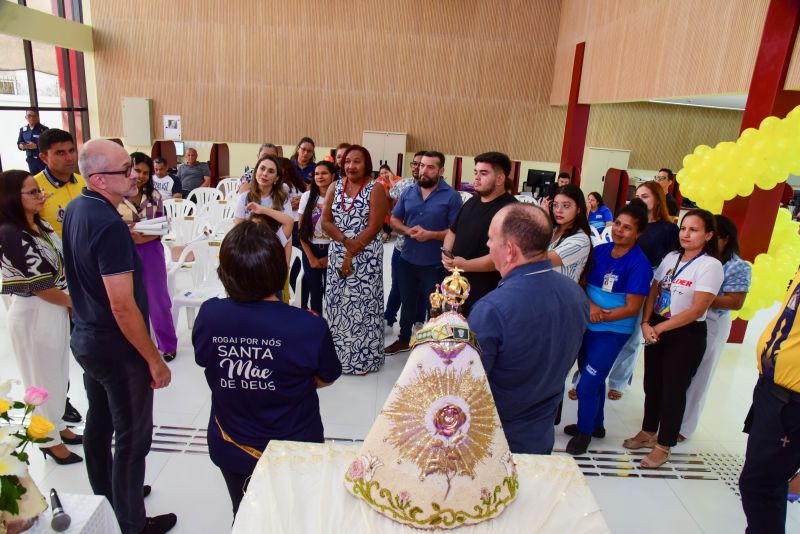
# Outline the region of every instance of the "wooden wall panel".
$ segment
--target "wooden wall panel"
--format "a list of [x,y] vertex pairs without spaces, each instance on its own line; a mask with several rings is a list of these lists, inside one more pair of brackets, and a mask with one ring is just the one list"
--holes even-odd
[[667,167],[676,172],[682,167],[682,158],[701,144],[712,146],[721,141],[732,141],[737,139],[742,118],[742,111],[725,110],[647,103],[631,103],[625,104],[593,105],[591,109],[586,145],[596,147],[630,149],[629,169],[655,169]]
[[[408,132],[408,152],[426,148],[470,156],[488,150],[501,150],[520,161],[558,162],[560,157],[566,109],[550,105],[551,92],[562,83],[562,72],[555,63],[571,62],[573,52],[558,39],[558,34],[578,36],[586,28],[602,28],[627,14],[629,6],[640,11],[654,2],[595,0],[608,8],[588,10],[582,2],[549,0],[437,0],[357,0],[346,3],[298,0],[294,2],[197,0],[119,2],[112,0],[92,0],[100,136],[121,136],[121,100],[124,95],[153,98],[155,135],[160,138],[161,114],[182,115],[184,139],[236,143],[291,143],[308,134],[321,146],[333,146],[342,141],[359,142],[364,129]],[[587,142],[593,146],[631,148],[631,168],[657,168],[666,164],[678,167],[683,156],[698,144],[732,138],[740,114],[653,104],[593,105]]]
[[582,103],[639,101],[654,98],[677,97],[701,95],[747,93],[764,23],[769,0],[708,0],[702,3],[691,0],[564,0],[561,18],[551,103],[558,105],[566,104],[569,91],[572,52],[576,43],[583,40],[587,42],[580,99]]
[[364,129],[403,131],[409,133],[409,149],[434,148],[447,153],[475,153],[495,148],[521,159],[558,160],[565,112],[549,105],[561,2],[550,0],[502,0],[499,4],[476,0],[355,0],[347,3],[298,0],[294,2],[198,0],[118,2],[111,0],[92,0],[92,7],[101,136],[121,135],[120,101],[123,96],[143,96],[153,98],[155,135],[160,136],[160,115],[182,115],[184,139],[253,143],[268,141],[288,143],[309,134],[322,146],[333,146],[341,141],[359,141]]

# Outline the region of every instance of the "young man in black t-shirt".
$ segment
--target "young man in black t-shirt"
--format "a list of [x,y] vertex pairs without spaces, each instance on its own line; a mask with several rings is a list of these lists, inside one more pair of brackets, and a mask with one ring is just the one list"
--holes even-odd
[[489,250],[487,244],[489,226],[493,217],[501,208],[517,200],[505,191],[505,182],[511,171],[511,161],[507,155],[497,152],[486,152],[475,157],[474,181],[473,185],[476,194],[462,206],[454,223],[450,228],[444,241],[442,256],[442,263],[449,269],[456,267],[463,270],[471,286],[469,297],[461,309],[461,313],[466,317],[474,303],[480,298],[496,288],[501,278],[489,256]]

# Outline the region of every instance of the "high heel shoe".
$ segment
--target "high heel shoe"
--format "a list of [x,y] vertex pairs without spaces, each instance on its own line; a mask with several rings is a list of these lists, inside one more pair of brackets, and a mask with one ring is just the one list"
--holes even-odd
[[79,445],[83,444],[83,436],[81,435],[75,435],[75,437],[71,438],[66,437],[62,435],[61,434],[61,439],[63,443],[71,445]]
[[[623,443],[623,447],[628,449],[653,448],[656,444],[656,433],[649,433],[642,430],[637,435],[632,438],[626,439]],[[638,439],[640,435],[643,435],[647,438],[646,441],[641,441]]]
[[[640,462],[641,467],[647,469],[656,469],[660,467],[666,463],[670,459],[671,453],[670,448],[662,446],[663,445],[656,444],[652,452],[644,457]],[[657,450],[666,453],[665,457],[659,461],[650,459],[650,454]]]
[[51,448],[42,448],[41,451],[46,460],[49,455],[59,465],[68,465],[82,462],[84,458],[70,451],[70,453],[67,457],[63,458],[59,458],[52,452]]

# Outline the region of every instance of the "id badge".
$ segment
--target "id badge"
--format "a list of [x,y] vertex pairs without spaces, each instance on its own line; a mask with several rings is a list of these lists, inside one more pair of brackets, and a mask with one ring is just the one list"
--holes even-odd
[[609,272],[604,275],[603,281],[602,290],[606,292],[613,292],[614,284],[618,280],[618,276],[612,272]]

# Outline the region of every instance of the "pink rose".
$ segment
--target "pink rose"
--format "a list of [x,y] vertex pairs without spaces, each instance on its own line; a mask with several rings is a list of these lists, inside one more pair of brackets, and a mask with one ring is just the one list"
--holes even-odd
[[451,404],[447,404],[437,411],[434,415],[433,421],[436,428],[437,433],[446,437],[452,437],[458,430],[466,421],[466,414],[457,406]]
[[349,479],[353,481],[360,480],[363,476],[364,472],[362,463],[359,459],[355,459],[351,464],[348,470],[347,475]]
[[488,489],[484,487],[481,491],[481,498],[484,500],[488,500],[490,497],[490,493]]
[[49,395],[47,390],[33,386],[27,388],[24,398],[24,402],[29,405],[34,406],[39,406],[44,403],[47,399]]
[[410,499],[410,494],[406,491],[401,491],[398,495],[398,504],[402,507],[403,507],[408,503]]

